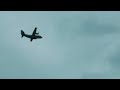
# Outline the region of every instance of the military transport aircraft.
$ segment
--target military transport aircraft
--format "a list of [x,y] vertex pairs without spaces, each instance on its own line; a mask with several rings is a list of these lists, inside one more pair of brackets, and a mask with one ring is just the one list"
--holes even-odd
[[21,36],[22,34],[21,38],[24,36],[28,38],[30,38],[31,43],[33,39],[41,39],[43,37],[38,34],[40,33],[36,33],[37,29],[37,28],[36,26],[32,34],[32,35],[25,34],[23,30],[21,30]]

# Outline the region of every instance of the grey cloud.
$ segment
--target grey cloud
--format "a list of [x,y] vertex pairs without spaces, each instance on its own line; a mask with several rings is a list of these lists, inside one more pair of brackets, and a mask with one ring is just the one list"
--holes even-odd
[[[78,12],[0,12],[0,19],[1,17],[0,26],[1,30],[0,31],[0,39],[1,43],[0,52],[0,78],[108,78],[106,77],[113,78],[120,78],[119,69],[119,18],[119,13],[115,12]],[[43,37],[43,40],[36,40],[31,43],[26,37],[21,39],[20,32],[22,28],[25,32],[30,34],[35,26],[38,26],[38,30]],[[8,38],[9,34],[11,36]]]

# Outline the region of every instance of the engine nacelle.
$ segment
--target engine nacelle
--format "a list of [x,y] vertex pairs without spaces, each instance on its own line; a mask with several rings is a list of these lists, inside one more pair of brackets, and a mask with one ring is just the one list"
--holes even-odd
[[36,33],[36,34],[40,34],[38,33],[40,32]]

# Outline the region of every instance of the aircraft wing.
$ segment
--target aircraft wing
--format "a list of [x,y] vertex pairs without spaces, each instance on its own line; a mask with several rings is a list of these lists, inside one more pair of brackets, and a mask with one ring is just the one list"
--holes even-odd
[[33,39],[31,37],[30,41],[32,42]]
[[37,27],[36,27],[33,32],[32,35],[35,36],[37,29]]

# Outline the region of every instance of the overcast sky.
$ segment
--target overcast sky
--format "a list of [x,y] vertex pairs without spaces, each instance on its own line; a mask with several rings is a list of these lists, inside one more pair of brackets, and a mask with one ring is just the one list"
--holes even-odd
[[[49,11],[0,11],[0,78],[19,78],[47,79],[77,79],[100,78],[104,79],[109,78],[120,78],[120,11],[109,11],[111,12],[105,11]],[[33,40],[31,43],[29,39],[25,37],[21,38],[21,30],[28,34],[32,34],[35,27],[38,27],[37,32],[44,38],[37,40]]]

